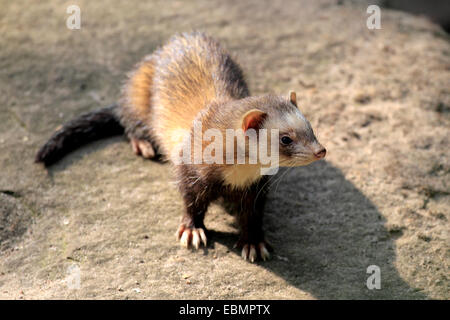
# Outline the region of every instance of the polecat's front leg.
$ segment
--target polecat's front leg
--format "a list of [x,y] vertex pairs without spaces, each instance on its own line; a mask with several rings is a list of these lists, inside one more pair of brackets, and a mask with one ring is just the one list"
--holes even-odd
[[176,236],[182,246],[188,248],[192,245],[197,250],[202,242],[205,247],[207,244],[207,238],[205,233],[206,229],[204,225],[204,217],[210,200],[198,197],[190,192],[188,192],[184,195],[185,209],[185,213],[181,219],[181,223],[177,231]]
[[207,186],[203,181],[190,171],[188,167],[182,167],[180,173],[179,186],[183,197],[185,208],[185,212],[181,219],[181,223],[176,233],[177,238],[181,245],[188,248],[192,245],[197,250],[202,242],[205,247],[207,244],[206,229],[204,223],[204,217],[211,201],[213,200]]
[[263,224],[263,211],[266,195],[261,195],[256,198],[256,194],[252,194],[245,200],[242,206],[242,210],[237,217],[240,229],[240,237],[236,246],[242,249],[241,254],[244,259],[253,262],[259,257],[264,261],[270,258],[269,250],[271,250],[264,237]]
[[245,191],[241,192],[233,192],[227,196],[227,201],[233,201],[237,209],[237,220],[240,230],[240,237],[235,247],[242,249],[241,254],[244,259],[253,262],[259,257],[264,261],[270,259],[270,252],[272,249],[265,240],[263,228],[263,213],[266,200],[266,193],[263,189],[265,184],[266,178]]

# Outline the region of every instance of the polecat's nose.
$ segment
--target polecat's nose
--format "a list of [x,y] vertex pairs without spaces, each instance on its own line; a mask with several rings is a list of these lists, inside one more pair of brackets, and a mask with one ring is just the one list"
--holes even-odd
[[324,158],[326,154],[326,149],[322,147],[323,148],[319,149],[319,151],[314,153],[314,156],[318,159]]

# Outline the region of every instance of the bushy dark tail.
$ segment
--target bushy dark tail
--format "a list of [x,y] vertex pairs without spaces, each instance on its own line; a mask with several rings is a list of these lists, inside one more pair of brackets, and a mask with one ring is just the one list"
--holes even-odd
[[56,131],[46,143],[40,149],[35,158],[35,162],[43,163],[46,167],[56,162],[71,151],[89,142],[99,139],[115,135],[122,134],[124,130],[119,121],[117,115],[117,110],[118,106],[116,104],[86,113],[64,124],[62,128]]

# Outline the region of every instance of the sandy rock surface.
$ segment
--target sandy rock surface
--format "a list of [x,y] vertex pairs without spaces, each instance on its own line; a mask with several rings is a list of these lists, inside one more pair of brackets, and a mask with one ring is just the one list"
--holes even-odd
[[[329,299],[366,298],[449,299],[449,265],[450,169],[450,47],[448,35],[426,19],[397,11],[382,10],[382,30],[366,29],[366,7],[343,1],[199,1],[188,5],[181,1],[107,2],[77,1],[81,9],[81,30],[66,29],[66,3],[58,1],[32,2],[18,0],[1,2],[0,19],[0,279],[0,298],[15,299],[57,298],[202,299]],[[176,31],[204,30],[222,41],[244,67],[252,94],[297,92],[298,102],[328,151],[326,160],[307,167],[284,170],[273,179],[265,219],[266,235],[276,250],[270,262],[251,264],[244,261],[233,247],[237,231],[232,218],[218,205],[211,206],[205,222],[211,233],[208,248],[193,252],[180,248],[174,236],[183,208],[170,165],[136,158],[123,136],[95,142],[71,154],[47,171],[33,163],[34,154],[55,128],[75,115],[116,101],[124,75],[139,59],[159,46]],[[370,264],[381,269],[381,290],[369,290],[366,285]]]

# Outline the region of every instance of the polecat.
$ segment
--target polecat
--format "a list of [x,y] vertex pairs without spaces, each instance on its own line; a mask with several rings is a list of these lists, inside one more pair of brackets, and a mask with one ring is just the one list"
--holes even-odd
[[[259,158],[252,162],[250,158],[252,145],[248,145],[251,141],[277,147],[276,152],[280,166],[297,166],[306,165],[325,156],[326,151],[316,138],[310,125],[297,106],[295,93],[291,92],[288,97],[269,95],[251,97],[240,67],[217,41],[203,34],[197,32],[173,36],[166,45],[142,60],[129,75],[118,104],[85,114],[63,125],[37,153],[35,161],[50,165],[75,148],[90,141],[125,131],[134,152],[146,158],[164,157],[174,163],[178,178],[178,186],[184,200],[185,211],[176,235],[182,246],[198,248],[202,243],[206,246],[207,242],[204,218],[209,204],[220,197],[235,205],[240,232],[237,246],[241,248],[242,257],[253,262],[259,257],[266,261],[270,256],[270,248],[264,238],[262,223],[267,175],[260,174],[263,164]],[[195,130],[205,135],[212,128],[223,135],[215,136],[215,142],[222,143],[226,147],[222,155],[203,140],[196,146]],[[244,163],[237,154],[237,134],[230,143],[224,140],[229,129],[240,130],[245,134]],[[194,154],[197,150],[201,155],[208,150],[211,157],[219,161],[195,161]],[[279,132],[277,137],[262,134],[263,129]],[[190,153],[186,159],[194,161],[180,161],[180,155],[186,151]],[[251,130],[256,131],[256,140],[249,139]]]

